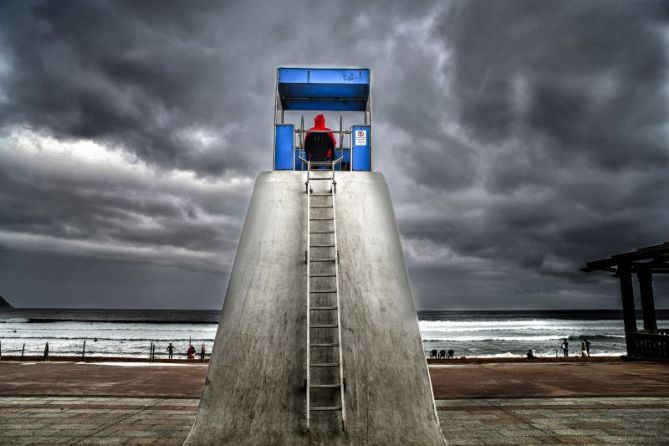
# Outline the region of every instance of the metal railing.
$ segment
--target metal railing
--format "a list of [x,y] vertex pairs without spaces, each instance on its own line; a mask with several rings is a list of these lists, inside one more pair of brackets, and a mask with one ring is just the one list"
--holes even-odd
[[[339,145],[334,147],[334,150],[341,150],[342,154],[337,163],[332,166],[333,172],[335,165],[343,161],[343,155],[345,151],[351,151],[351,147],[343,147],[343,141],[344,135],[352,135],[352,130],[343,130],[343,118],[340,114],[339,126],[339,130],[311,130],[305,129],[304,120],[304,115],[301,115],[300,128],[294,130],[296,135],[299,137],[299,146],[295,146],[295,150],[305,151],[304,140],[306,133],[324,133],[339,134]],[[308,161],[298,155],[298,159],[304,163]],[[307,166],[307,170],[309,170],[309,166]]]
[[626,333],[627,341],[628,355],[634,357],[653,359],[669,360],[669,330],[658,330],[657,333],[629,332]]
[[333,193],[337,193],[336,192],[335,166],[343,161],[343,156],[338,158],[331,161],[310,161],[300,157],[298,159],[307,165],[307,178],[305,182],[305,191],[308,195],[309,191],[309,183],[311,179],[310,173],[315,171],[318,172],[319,170],[312,169],[312,166],[317,167],[328,167],[331,169],[325,170],[325,172],[332,171],[332,177],[331,177],[333,188]]

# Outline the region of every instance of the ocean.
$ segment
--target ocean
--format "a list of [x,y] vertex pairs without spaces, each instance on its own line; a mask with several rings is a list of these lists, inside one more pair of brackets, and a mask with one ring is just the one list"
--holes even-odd
[[[570,355],[581,355],[581,341],[585,339],[591,342],[591,356],[618,356],[626,353],[622,312],[618,310],[556,310],[554,311],[489,311],[467,312],[423,312],[419,314],[419,323],[425,351],[453,349],[456,357],[525,357],[529,349],[535,350],[536,355],[554,357],[559,353],[559,347],[565,337],[568,341]],[[657,312],[659,327],[669,327],[669,311],[661,310]],[[638,326],[642,327],[642,321],[638,320]]]
[[[80,356],[86,340],[86,357],[123,357],[148,358],[152,342],[156,345],[156,356],[167,356],[167,347],[170,342],[175,346],[176,357],[184,357],[189,343],[195,345],[198,353],[203,343],[208,354],[212,349],[220,311],[148,310],[0,309],[0,339],[2,356],[19,356],[23,348],[25,355],[41,355],[47,341],[51,355]],[[426,357],[432,349],[454,350],[456,357],[523,357],[531,348],[540,356],[554,356],[563,338],[569,339],[570,354],[580,355],[580,340],[587,338],[591,343],[591,353],[598,356],[621,355],[626,352],[621,311],[581,311],[470,311],[418,312],[419,324]],[[669,327],[669,311],[661,309],[658,313],[658,327]]]

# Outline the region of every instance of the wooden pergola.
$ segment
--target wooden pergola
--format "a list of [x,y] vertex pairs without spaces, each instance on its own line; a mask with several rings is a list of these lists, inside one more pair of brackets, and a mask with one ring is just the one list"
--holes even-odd
[[[609,258],[587,262],[585,267],[580,270],[585,272],[604,271],[613,273],[613,277],[619,278],[628,356],[649,359],[669,359],[669,330],[658,330],[652,281],[654,274],[664,274],[669,273],[669,242],[653,246],[639,249],[635,251],[614,255]],[[643,330],[638,330],[635,303],[632,278],[636,274],[639,285],[641,308],[643,319]]]

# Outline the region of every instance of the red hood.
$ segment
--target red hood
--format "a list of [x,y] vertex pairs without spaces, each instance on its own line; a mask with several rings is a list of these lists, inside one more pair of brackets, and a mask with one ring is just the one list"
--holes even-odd
[[317,128],[325,128],[325,118],[323,114],[319,114],[314,117],[314,127]]

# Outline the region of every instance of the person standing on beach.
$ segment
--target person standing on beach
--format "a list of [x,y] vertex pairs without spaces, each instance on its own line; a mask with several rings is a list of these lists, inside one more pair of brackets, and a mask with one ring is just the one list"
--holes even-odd
[[584,339],[585,348],[587,355],[587,357],[590,357],[590,341],[588,339]]
[[586,357],[586,345],[584,341],[582,341],[581,344],[581,357]]
[[168,354],[168,359],[173,359],[173,354],[174,348],[171,342],[170,342],[167,348]]
[[568,340],[567,338],[564,338],[560,348],[563,352],[564,357],[568,357],[569,355],[568,349],[569,345]]
[[202,343],[200,354],[201,363],[202,362],[206,361],[205,360],[206,353],[205,349],[205,345],[206,344]]

